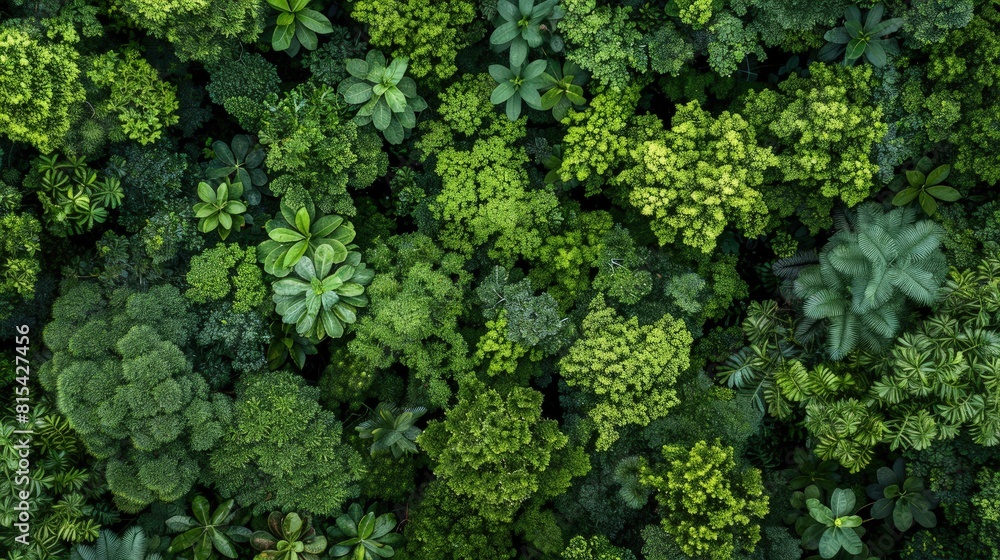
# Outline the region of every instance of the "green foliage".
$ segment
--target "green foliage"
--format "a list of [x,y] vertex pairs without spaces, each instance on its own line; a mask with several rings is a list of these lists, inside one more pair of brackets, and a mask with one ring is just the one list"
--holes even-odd
[[960,271],[953,269],[941,291],[935,313],[898,339],[889,356],[868,361],[881,375],[874,381],[871,392],[875,407],[886,415],[887,440],[892,448],[927,449],[936,439],[951,439],[965,426],[976,444],[990,446],[1000,443],[1000,426],[996,419],[995,381],[991,372],[1000,350],[998,343],[995,295],[1000,278],[1000,263],[995,256],[989,256],[975,269]]
[[283,199],[280,205],[280,213],[264,225],[270,239],[263,242],[258,248],[258,256],[268,274],[282,278],[288,275],[302,258],[316,259],[316,250],[323,246],[330,247],[341,263],[356,245],[351,243],[355,236],[353,224],[339,216],[333,215],[322,216],[317,219],[317,213],[313,205],[308,203],[299,207],[292,206]]
[[526,350],[537,349],[547,354],[554,354],[567,343],[570,335],[569,325],[558,309],[558,304],[552,296],[546,292],[536,296],[530,279],[523,279],[515,283],[510,281],[508,273],[501,267],[496,267],[475,290],[484,307],[483,314],[486,319],[499,319],[504,325],[503,336],[512,343]]
[[209,560],[215,551],[228,558],[238,558],[235,543],[248,541],[251,535],[250,530],[235,523],[236,519],[235,502],[231,499],[223,502],[212,512],[208,500],[199,494],[192,499],[192,510],[194,517],[183,515],[172,516],[165,521],[167,527],[172,531],[182,533],[172,539],[169,552],[174,553],[192,548],[194,560]]
[[931,528],[937,525],[936,516],[931,512],[933,495],[929,490],[925,490],[923,480],[918,477],[907,477],[904,460],[900,458],[894,463],[892,468],[880,467],[877,472],[878,482],[868,486],[867,491],[868,496],[876,501],[871,510],[872,518],[883,519],[891,516],[894,527],[900,531],[907,531],[915,521],[923,527]]
[[273,193],[298,206],[310,199],[325,213],[335,212],[348,215],[356,213],[353,203],[346,190],[347,186],[365,188],[387,169],[388,161],[386,154],[382,152],[380,142],[369,142],[373,132],[359,131],[357,125],[349,117],[347,107],[334,89],[328,86],[305,82],[297,86],[279,99],[274,95],[268,96],[260,130],[260,142],[269,148],[265,164],[271,171],[285,173],[272,181],[270,187]]
[[467,0],[448,0],[443,2],[432,0],[413,0],[401,3],[372,0],[357,0],[353,5],[351,16],[358,21],[368,24],[371,44],[382,47],[392,47],[391,55],[395,58],[406,57],[411,61],[411,72],[417,77],[430,76],[445,81],[456,72],[455,60],[457,53],[475,39],[474,33],[463,29],[475,19],[475,6]]
[[27,29],[12,25],[5,25],[0,28],[0,97],[0,133],[12,141],[26,142],[46,154],[59,148],[74,122],[76,114],[75,106],[86,101],[78,65],[79,53],[71,46],[46,40],[29,33]]
[[176,113],[179,106],[175,86],[160,79],[157,71],[132,47],[121,53],[111,51],[90,60],[86,74],[96,87],[108,92],[94,107],[96,119],[107,117],[118,121],[118,127],[109,127],[108,136],[111,141],[135,140],[144,145],[160,139],[167,127],[177,124],[180,118]]
[[541,77],[547,84],[548,90],[541,96],[541,109],[546,110],[552,110],[553,117],[558,121],[562,121],[567,115],[570,108],[577,108],[583,106],[586,102],[582,86],[588,81],[589,75],[585,72],[574,62],[567,60],[560,66],[555,60],[549,59],[546,71]]
[[416,84],[412,78],[404,76],[409,60],[404,57],[397,58],[387,65],[385,58],[380,51],[368,51],[365,60],[351,58],[346,61],[346,70],[351,75],[339,84],[338,91],[349,105],[361,105],[353,121],[361,127],[371,123],[383,135],[390,144],[401,144],[408,132],[416,125],[416,113],[427,108],[426,100],[416,94]]
[[[263,149],[258,146],[253,146],[250,137],[246,135],[236,135],[232,142],[232,148],[223,141],[216,141],[211,144],[215,157],[210,163],[208,168],[207,177],[213,179],[225,178],[240,183],[243,187],[248,204],[254,206],[260,203],[261,193],[255,188],[264,186],[267,182],[267,176],[260,168],[265,156]],[[235,178],[231,177],[235,172]]]
[[266,295],[266,289],[258,266],[255,247],[243,248],[235,244],[220,244],[192,257],[186,279],[190,287],[184,294],[187,299],[200,304],[224,299],[232,295],[233,305],[231,310],[237,314],[257,309],[261,306]]
[[25,182],[35,184],[38,197],[43,209],[43,218],[49,231],[60,237],[90,231],[97,224],[105,222],[109,216],[109,210],[118,208],[124,198],[124,191],[118,179],[112,175],[99,178],[98,173],[87,166],[84,157],[70,157],[62,162],[57,154],[50,157],[40,156],[34,163],[32,174]]
[[318,351],[313,342],[306,337],[298,335],[295,329],[295,325],[284,323],[280,321],[274,321],[270,327],[270,332],[272,341],[267,350],[268,367],[272,370],[279,369],[290,357],[299,370],[303,369],[307,355],[316,355]]
[[644,426],[665,415],[678,401],[672,386],[680,373],[688,367],[692,338],[682,322],[666,314],[654,324],[640,326],[636,318],[626,320],[606,305],[603,297],[598,296],[591,303],[582,325],[582,336],[571,346],[567,355],[559,362],[560,372],[568,385],[581,388],[593,405],[586,407],[599,435],[595,446],[598,451],[606,450],[619,438],[621,429],[628,425]]
[[248,52],[234,60],[225,60],[208,67],[210,79],[206,89],[212,102],[222,106],[228,114],[235,118],[243,129],[251,131],[259,131],[261,122],[267,111],[264,101],[271,94],[278,94],[281,81],[277,73],[277,68],[258,53]]
[[[355,322],[357,309],[368,305],[368,300],[363,288],[374,279],[374,271],[366,268],[365,264],[360,262],[361,254],[355,251],[336,252],[330,245],[324,244],[316,248],[314,259],[304,255],[296,264],[294,270],[296,278],[292,277],[281,279],[272,284],[274,294],[272,298],[276,305],[276,311],[284,323],[295,324],[297,334],[319,341],[327,336],[338,338],[343,335],[345,326]],[[340,265],[334,272],[333,265]]]
[[457,404],[446,412],[444,421],[430,421],[417,442],[433,461],[434,475],[453,492],[468,499],[473,510],[487,520],[509,522],[524,501],[536,496],[540,498],[553,497],[568,489],[572,477],[585,475],[589,468],[589,462],[581,447],[568,447],[568,437],[560,431],[556,420],[541,420],[542,394],[530,388],[515,387],[505,396],[469,376],[462,381]]
[[349,556],[354,560],[373,560],[395,556],[395,547],[399,547],[403,542],[403,535],[392,531],[397,524],[395,514],[387,513],[376,517],[374,504],[365,512],[360,504],[353,502],[345,514],[340,515],[336,520],[336,527],[328,530],[331,540],[337,541],[330,550],[330,555],[335,558]]
[[358,488],[355,482],[362,473],[360,455],[342,442],[342,425],[333,415],[319,406],[317,388],[306,385],[301,377],[285,370],[245,376],[237,384],[233,415],[235,421],[211,453],[209,477],[223,497],[230,497],[253,508],[255,515],[273,508],[285,508],[325,515],[338,511],[344,501],[357,495]]
[[630,17],[630,7],[599,5],[596,0],[563,0],[561,4],[566,16],[560,21],[559,29],[567,42],[567,58],[591,73],[594,79],[618,95],[627,90],[632,72],[644,73],[649,59],[643,44],[642,35]]
[[458,255],[444,252],[428,237],[420,233],[393,237],[366,253],[377,275],[366,290],[371,300],[368,313],[355,324],[356,337],[348,343],[348,349],[360,362],[378,370],[387,370],[397,362],[410,370],[411,386],[418,386],[419,399],[410,400],[435,407],[445,406],[453,393],[447,381],[470,370],[471,365],[467,343],[459,330],[458,322],[466,308],[464,293],[471,281],[471,276],[463,267],[465,260]]
[[[0,425],[0,486],[0,541],[7,549],[20,551],[31,559],[64,558],[69,557],[69,548],[78,543],[93,541],[98,538],[102,525],[111,525],[119,519],[116,511],[105,504],[103,498],[107,491],[100,473],[89,467],[84,445],[67,420],[49,407],[49,399],[44,397],[33,405],[26,423],[15,423],[16,416],[6,417]],[[21,534],[13,525],[24,521],[19,517],[24,508],[14,509],[21,504],[21,490],[30,490],[30,538],[28,543],[19,543],[14,539]],[[34,467],[29,481],[23,481],[24,471],[19,464],[24,435],[15,430],[33,430],[30,452]],[[11,375],[16,373],[13,359],[9,364]],[[11,385],[11,393],[21,389],[22,385]]]
[[40,238],[42,226],[38,219],[31,213],[24,211],[21,207],[21,194],[14,189],[0,184],[0,244],[0,260],[3,264],[3,273],[0,277],[0,299],[17,295],[26,299],[33,298],[40,265],[39,259],[41,247]]
[[621,91],[610,89],[597,91],[588,108],[581,112],[570,110],[567,119],[567,132],[563,139],[563,157],[558,171],[559,179],[566,183],[575,180],[585,184],[588,196],[599,192],[606,178],[611,176],[620,162],[628,156],[631,144],[625,131],[639,98],[640,88],[634,86]]
[[630,551],[613,546],[605,536],[599,535],[587,539],[581,536],[575,536],[570,540],[568,545],[562,553],[561,560],[634,560],[635,556]]
[[294,512],[285,514],[276,511],[270,513],[267,520],[268,531],[255,531],[249,540],[254,549],[262,552],[256,557],[262,559],[289,560],[319,560],[319,555],[326,550],[327,544],[326,537],[320,534],[312,526],[308,516],[304,519]]
[[812,232],[830,224],[829,215],[835,199],[840,199],[848,206],[855,206],[869,195],[878,166],[871,162],[873,149],[886,133],[881,107],[871,107],[872,71],[868,66],[846,68],[816,63],[809,66],[809,77],[803,78],[793,73],[780,83],[777,90],[767,89],[747,94],[742,114],[756,131],[759,141],[773,147],[778,158],[777,177],[773,187],[762,192],[771,212],[781,217],[797,214]]
[[207,63],[214,63],[232,50],[232,44],[236,40],[252,43],[263,32],[266,9],[265,3],[253,0],[115,0],[111,3],[133,25],[148,32],[153,36],[167,40],[173,45],[176,55],[182,60],[194,60]]
[[210,394],[207,383],[183,352],[194,329],[194,318],[176,287],[160,286],[143,293],[118,292],[106,300],[93,284],[82,283],[66,290],[53,306],[53,321],[45,328],[44,341],[54,354],[38,373],[44,388],[57,394],[59,408],[82,437],[90,453],[107,461],[107,481],[119,509],[134,513],[155,500],[173,501],[187,494],[197,478],[204,453],[218,443],[230,414],[228,397]]
[[417,452],[416,439],[422,431],[415,426],[416,420],[428,411],[422,407],[406,408],[400,411],[395,406],[383,402],[378,405],[374,411],[371,418],[361,423],[355,428],[359,433],[359,437],[363,439],[372,439],[371,452],[372,456],[390,451],[395,458],[399,458],[405,454]]
[[441,191],[431,206],[431,210],[441,222],[440,242],[445,248],[469,255],[478,247],[489,244],[488,255],[505,265],[512,264],[515,259],[522,257],[531,259],[537,255],[543,239],[548,235],[558,212],[558,202],[550,188],[527,188],[528,174],[524,168],[527,158],[522,149],[512,147],[509,141],[502,137],[492,137],[475,141],[470,151],[448,147],[438,153],[435,173],[442,178]]
[[205,234],[216,230],[222,240],[226,240],[232,231],[238,231],[245,225],[245,219],[243,215],[247,209],[246,205],[240,200],[243,194],[243,183],[229,183],[227,178],[214,189],[208,183],[200,182],[198,186],[198,196],[201,202],[194,204],[195,218],[199,218],[199,230]]
[[464,560],[470,558],[485,560],[509,560],[515,557],[509,529],[503,524],[483,515],[475,509],[470,508],[468,498],[454,493],[441,481],[432,481],[416,506],[410,510],[410,520],[406,525],[406,553],[416,560]]
[[632,166],[615,180],[626,188],[631,187],[628,201],[644,215],[652,217],[651,228],[663,246],[671,243],[679,231],[683,233],[682,242],[708,253],[716,246],[715,241],[728,223],[732,222],[743,230],[749,238],[761,234],[765,226],[766,204],[758,189],[764,181],[764,172],[778,164],[778,160],[769,149],[758,146],[753,128],[739,115],[724,112],[715,120],[694,101],[683,106],[678,106],[673,118],[671,130],[653,134],[653,138],[637,144],[631,151]]
[[545,60],[536,60],[525,66],[519,64],[508,67],[495,64],[489,66],[489,73],[499,84],[492,92],[490,98],[491,103],[496,104],[505,103],[505,111],[509,119],[513,121],[518,119],[521,113],[521,104],[522,100],[531,108],[540,110],[544,109],[539,89],[543,88],[545,83],[543,76],[547,64]]
[[318,39],[317,34],[327,34],[332,32],[333,28],[328,18],[317,11],[307,8],[311,0],[268,0],[268,4],[277,11],[271,22],[275,27],[271,37],[271,46],[276,51],[283,51],[293,58],[302,46],[311,51],[316,49],[318,45]]
[[892,200],[892,204],[896,206],[904,206],[915,199],[917,199],[921,207],[929,216],[933,216],[937,210],[937,200],[952,202],[957,201],[961,196],[957,190],[949,186],[941,184],[948,176],[950,172],[950,165],[945,164],[935,168],[926,175],[919,170],[909,170],[904,174],[909,185],[907,188],[900,191]]
[[843,53],[845,66],[852,65],[863,57],[875,66],[880,68],[886,65],[887,54],[899,53],[895,38],[886,37],[901,28],[904,22],[903,18],[894,18],[882,21],[885,8],[884,4],[878,3],[868,12],[863,24],[860,9],[856,6],[849,6],[844,13],[845,25],[826,32],[824,39],[830,42],[818,53],[819,59],[825,62],[835,61]]
[[928,133],[935,140],[947,140],[952,143],[953,166],[958,175],[951,178],[962,180],[962,174],[992,184],[1000,180],[1000,168],[993,157],[992,147],[998,141],[994,126],[1000,116],[1000,102],[995,93],[996,84],[1000,83],[1000,72],[993,62],[1000,51],[1000,12],[995,2],[987,2],[980,5],[971,21],[964,28],[952,30],[945,39],[926,48],[925,85],[915,81],[913,85],[914,101],[928,100],[920,106],[911,106],[906,109],[914,117],[927,120]]
[[70,560],[162,560],[160,554],[149,552],[148,538],[140,527],[134,526],[126,529],[121,537],[108,530],[102,530],[95,544],[90,546],[84,545],[79,545],[73,549]]
[[922,45],[940,42],[945,39],[950,31],[965,27],[973,19],[974,5],[973,0],[916,0],[910,4],[911,10],[906,14],[904,28]]
[[642,483],[654,488],[661,512],[663,529],[673,536],[685,554],[721,560],[729,560],[738,551],[752,552],[760,538],[760,527],[756,522],[768,513],[768,498],[765,494],[759,470],[752,468],[738,468],[733,457],[733,448],[721,446],[718,439],[713,445],[701,440],[689,449],[679,446],[664,446],[663,452],[668,464],[661,468],[644,467],[640,478]]
[[929,220],[916,221],[913,208],[894,209],[886,213],[878,204],[870,203],[858,207],[856,215],[845,216],[837,232],[823,248],[819,255],[819,264],[804,268],[795,280],[794,294],[803,300],[803,313],[808,320],[828,320],[827,349],[833,359],[842,359],[859,345],[876,352],[885,347],[900,331],[907,302],[925,306],[933,303],[946,270],[945,260],[939,249],[941,229]]
[[819,499],[810,497],[805,500],[810,516],[815,523],[806,530],[803,539],[814,539],[813,533],[819,533],[818,549],[822,558],[834,558],[842,548],[847,554],[857,555],[862,553],[861,529],[862,517],[854,515],[856,500],[853,490],[838,488],[831,493],[829,507],[821,503]]
[[815,440],[813,449],[818,457],[824,460],[836,460],[852,473],[858,472],[870,462],[873,456],[874,447],[883,440],[886,429],[881,417],[855,398],[848,398],[831,402],[810,402],[806,407],[806,417],[804,425]]
[[509,51],[509,62],[512,67],[520,67],[524,62],[530,48],[538,48],[544,43],[548,29],[545,23],[550,18],[556,19],[561,15],[561,11],[557,6],[560,0],[544,0],[536,5],[534,0],[527,1],[497,0],[497,26],[490,36],[490,44],[500,52]]

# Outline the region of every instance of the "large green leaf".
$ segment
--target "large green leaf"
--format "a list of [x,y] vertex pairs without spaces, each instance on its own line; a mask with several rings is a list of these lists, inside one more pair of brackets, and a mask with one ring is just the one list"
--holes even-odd
[[315,50],[318,45],[318,38],[316,33],[304,26],[296,26],[295,31],[295,36],[301,45],[308,50]]
[[273,240],[280,243],[294,243],[304,239],[303,235],[297,231],[285,228],[279,228],[269,232],[269,237]]
[[909,203],[916,198],[921,191],[918,188],[908,187],[895,195],[891,203],[896,206],[903,206]]
[[926,181],[926,185],[929,186],[937,185],[943,182],[949,176],[951,167],[947,164],[938,167],[931,171],[927,176]]
[[862,552],[863,544],[860,538],[853,529],[837,528],[835,534],[837,539],[842,547],[850,554],[859,554]]
[[358,79],[363,79],[367,76],[369,69],[369,63],[364,60],[351,58],[346,60],[346,69],[350,75]]
[[272,37],[272,48],[276,51],[284,51],[290,48],[293,39],[295,34],[295,25],[280,25],[275,28]]
[[374,125],[378,131],[383,131],[390,126],[389,125],[392,119],[392,112],[385,100],[379,99],[377,103],[374,105],[371,117]]
[[876,67],[881,68],[885,66],[887,59],[886,53],[881,43],[877,40],[872,40],[868,42],[864,53],[867,59]]
[[517,21],[507,21],[495,29],[491,35],[490,39],[490,43],[494,45],[502,45],[511,41],[516,37],[520,35],[520,29],[518,26]]
[[811,498],[806,500],[807,507],[812,518],[827,526],[832,526],[835,518],[830,508],[822,504],[818,499]]
[[492,104],[497,104],[504,103],[513,96],[516,91],[516,87],[509,80],[501,83],[492,91],[490,99]]
[[849,62],[853,62],[862,56],[867,46],[867,41],[855,38],[849,42],[846,48],[846,60]]
[[827,529],[822,535],[819,542],[819,548],[820,556],[827,559],[832,558],[839,552],[842,546],[837,537],[837,533],[839,529],[835,527],[832,527]]
[[943,185],[935,185],[927,188],[926,192],[938,200],[949,202],[954,202],[961,198],[960,192],[951,187]]
[[347,103],[355,105],[368,102],[372,96],[372,87],[368,83],[357,81],[344,88],[342,84],[339,92],[343,95]]
[[169,551],[175,553],[194,546],[205,530],[201,527],[190,530],[177,536],[173,537],[170,544]]
[[830,507],[833,517],[837,518],[852,514],[856,502],[856,498],[852,490],[843,488],[837,488],[832,494],[830,500]]
[[312,31],[321,34],[327,34],[333,32],[333,27],[328,18],[315,10],[304,8],[296,13],[296,18],[300,24]]

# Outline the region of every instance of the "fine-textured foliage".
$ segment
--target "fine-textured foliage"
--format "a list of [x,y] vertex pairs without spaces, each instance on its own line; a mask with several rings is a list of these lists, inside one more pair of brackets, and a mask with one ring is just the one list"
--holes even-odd
[[589,312],[583,321],[581,337],[569,348],[569,352],[560,362],[560,371],[567,384],[584,392],[591,405],[586,407],[597,428],[598,435],[595,447],[604,451],[619,438],[621,429],[629,425],[644,426],[665,415],[678,401],[672,386],[681,372],[688,367],[691,337],[681,321],[666,314],[654,324],[640,326],[637,319],[624,320],[601,297],[597,297],[589,306]]
[[663,455],[667,462],[663,468],[643,467],[640,477],[642,483],[654,488],[661,512],[663,529],[673,536],[680,548],[690,556],[702,556],[716,560],[727,560],[733,558],[736,551],[752,552],[760,538],[759,522],[768,512],[768,498],[765,494],[759,471],[753,468],[738,468],[734,460],[732,448],[700,441],[689,449],[679,446],[664,446]]

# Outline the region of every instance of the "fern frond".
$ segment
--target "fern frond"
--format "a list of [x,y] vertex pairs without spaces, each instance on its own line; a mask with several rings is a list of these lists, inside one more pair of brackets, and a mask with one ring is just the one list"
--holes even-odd
[[848,312],[846,303],[840,295],[828,289],[823,289],[812,293],[803,303],[803,312],[806,317],[817,319],[832,318],[839,317]]
[[888,281],[902,292],[910,299],[920,304],[929,305],[935,301],[937,294],[937,286],[932,273],[913,266],[894,268],[888,271]]
[[896,235],[896,241],[898,245],[901,257],[914,261],[925,259],[937,250],[944,234],[943,228],[930,220],[922,220],[909,227],[901,229]]
[[775,276],[781,279],[795,279],[804,268],[810,265],[818,263],[818,256],[815,249],[806,250],[800,250],[790,257],[784,258],[777,261],[773,264],[772,269]]
[[839,360],[843,358],[853,350],[857,345],[859,334],[859,328],[857,316],[852,313],[848,313],[831,319],[828,334],[828,349],[831,359],[835,360]]

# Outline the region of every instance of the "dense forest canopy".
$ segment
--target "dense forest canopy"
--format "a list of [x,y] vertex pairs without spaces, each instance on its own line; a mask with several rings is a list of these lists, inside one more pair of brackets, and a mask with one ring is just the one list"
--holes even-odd
[[0,559],[9,560],[409,559],[414,560],[1000,560],[1000,54],[1000,0],[238,0],[6,0],[0,3],[0,461]]

